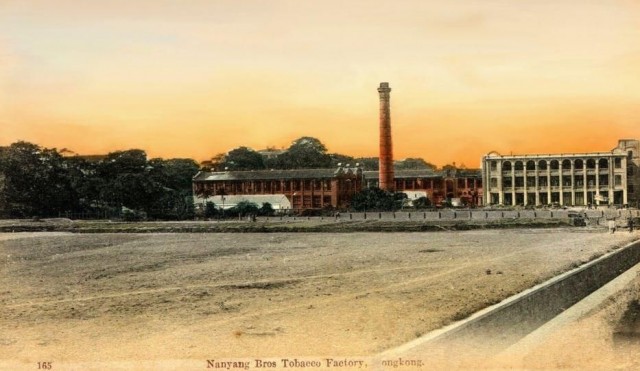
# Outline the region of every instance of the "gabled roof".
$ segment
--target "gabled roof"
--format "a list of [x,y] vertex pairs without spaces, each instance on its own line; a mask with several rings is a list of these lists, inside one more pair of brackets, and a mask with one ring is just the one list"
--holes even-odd
[[[279,180],[302,179],[330,179],[343,174],[357,174],[360,169],[352,167],[340,167],[336,169],[305,169],[283,170],[264,170],[242,171],[208,172],[201,171],[194,176],[193,181],[212,181],[255,180]],[[393,173],[396,179],[427,178],[458,177],[481,177],[481,170],[474,169],[439,170],[425,169],[420,170],[397,170]],[[363,171],[365,179],[377,179],[379,176],[379,171]]]
[[193,181],[204,181],[257,180],[276,180],[299,179],[329,179],[341,174],[352,171],[352,169],[337,168],[339,169],[304,169],[282,170],[264,170],[242,171],[210,172],[200,172],[195,175]]
[[[477,169],[458,169],[449,171],[447,170],[441,170],[424,169],[420,170],[398,170],[394,171],[394,178],[399,179],[424,178],[460,177],[481,177],[481,170]],[[377,179],[379,176],[379,171],[364,171],[364,175],[366,179]]]

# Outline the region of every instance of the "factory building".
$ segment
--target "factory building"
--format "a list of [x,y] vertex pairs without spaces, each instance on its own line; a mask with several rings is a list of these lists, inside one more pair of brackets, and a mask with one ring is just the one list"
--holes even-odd
[[484,187],[484,198],[487,205],[532,205],[536,206],[547,205],[579,206],[600,205],[626,205],[637,206],[640,199],[640,174],[638,170],[640,163],[640,145],[638,140],[623,139],[619,141],[618,146],[607,152],[515,155],[502,155],[493,151],[482,158],[482,175]]
[[291,209],[297,212],[312,209],[324,209],[328,208],[343,209],[349,208],[351,200],[354,194],[370,187],[378,187],[384,190],[406,193],[409,199],[427,197],[433,205],[440,205],[455,200],[461,206],[479,206],[483,203],[482,174],[479,170],[468,170],[452,169],[437,171],[428,169],[395,171],[393,161],[390,103],[391,89],[386,81],[379,84],[379,171],[364,171],[359,164],[339,166],[335,169],[307,169],[244,171],[200,172],[193,178],[194,202],[200,205],[212,200],[218,207],[230,208],[240,200],[258,203],[268,199],[275,209]]

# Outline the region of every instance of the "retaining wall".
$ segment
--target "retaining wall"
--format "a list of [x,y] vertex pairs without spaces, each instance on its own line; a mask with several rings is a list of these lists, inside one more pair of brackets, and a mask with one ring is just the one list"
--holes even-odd
[[430,349],[457,346],[479,352],[484,351],[494,352],[508,347],[616,277],[640,262],[640,240],[588,263],[581,267],[561,275],[522,293],[505,300],[447,328],[435,331],[400,347],[384,352],[382,356],[416,354],[423,354]]

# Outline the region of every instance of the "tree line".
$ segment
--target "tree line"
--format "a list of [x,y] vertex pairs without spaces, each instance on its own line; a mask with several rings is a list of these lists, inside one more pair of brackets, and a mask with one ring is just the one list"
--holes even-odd
[[147,158],[145,151],[138,149],[111,152],[95,161],[79,156],[63,156],[60,151],[41,147],[21,140],[6,147],[0,147],[0,212],[3,217],[42,217],[73,216],[93,217],[120,216],[124,206],[125,216],[134,217],[139,213],[151,219],[186,219],[194,217],[194,210],[191,188],[191,179],[199,169],[198,163],[191,159],[175,159]]
[[[326,146],[318,138],[308,137],[302,137],[293,141],[289,148],[278,151],[272,148],[271,151],[279,153],[271,157],[264,156],[255,150],[244,146],[233,149],[226,153],[217,154],[210,160],[203,163],[204,169],[212,171],[236,171],[273,169],[334,168],[341,164],[354,166],[358,163],[366,170],[379,170],[378,157],[353,157],[348,155],[336,153],[328,153]],[[436,166],[420,158],[409,158],[395,162],[395,170],[413,170],[436,169]]]
[[[103,156],[68,156],[54,148],[44,148],[36,144],[20,141],[5,147],[0,147],[0,217],[22,218],[27,217],[49,217],[68,216],[74,218],[102,218],[113,217],[181,220],[193,218],[196,214],[192,192],[192,178],[199,170],[232,171],[272,169],[329,168],[349,164],[354,167],[357,162],[367,170],[378,170],[378,158],[357,158],[342,154],[330,153],[321,141],[312,137],[302,137],[293,141],[289,148],[272,157],[264,157],[258,152],[247,147],[240,147],[223,154],[216,155],[209,161],[199,164],[194,159],[178,158],[170,159],[154,158],[148,159],[145,150],[133,149],[111,152]],[[382,209],[398,206],[398,196],[379,193],[365,193],[354,198],[354,209]],[[396,163],[396,169],[435,169],[435,166],[421,159],[407,159]],[[269,205],[243,205],[243,210],[229,210],[225,216],[255,213],[259,215],[271,213]],[[214,206],[209,205],[208,211],[203,211],[210,216],[217,215]]]

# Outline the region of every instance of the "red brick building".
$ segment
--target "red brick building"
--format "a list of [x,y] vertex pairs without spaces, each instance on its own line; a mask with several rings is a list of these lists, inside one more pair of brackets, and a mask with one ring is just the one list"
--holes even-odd
[[[253,171],[200,172],[193,178],[193,187],[195,203],[202,204],[206,198],[243,195],[250,201],[252,195],[283,195],[290,202],[284,208],[290,208],[297,211],[330,207],[341,209],[349,208],[352,196],[366,187],[378,187],[379,177],[378,171],[364,171],[357,167],[340,167],[336,169],[261,170]],[[395,188],[397,192],[404,192],[413,197],[426,196],[435,206],[456,199],[465,205],[478,206],[482,204],[482,179],[480,170],[401,170],[395,172]],[[226,207],[233,206],[229,203]]]
[[358,168],[350,168],[340,167],[336,169],[308,169],[286,170],[235,171],[217,172],[199,172],[193,179],[193,187],[195,204],[202,203],[204,194],[208,197],[232,195],[262,195],[266,194],[283,195],[289,200],[290,206],[293,210],[320,209],[328,207],[339,208],[347,208],[353,195],[362,189],[362,170]]
[[[429,199],[433,205],[441,205],[448,201],[459,199],[462,204],[472,206],[478,206],[482,205],[482,175],[481,170],[465,169],[452,169],[450,170],[399,170],[395,171],[394,182],[394,189],[398,192],[404,192],[410,195],[423,195]],[[364,171],[365,183],[365,187],[372,187],[377,186],[378,172],[374,171]]]

